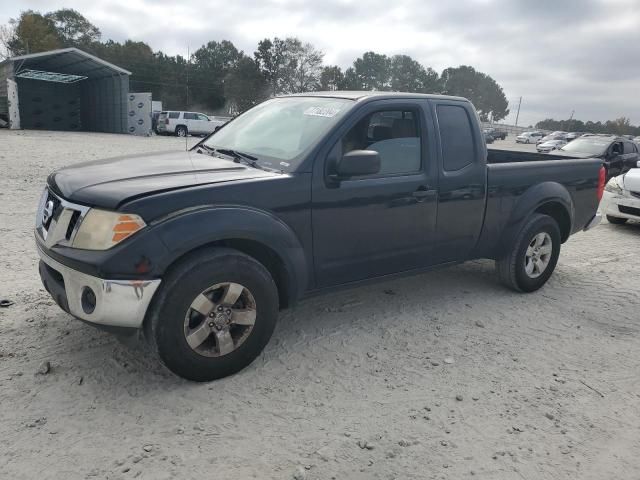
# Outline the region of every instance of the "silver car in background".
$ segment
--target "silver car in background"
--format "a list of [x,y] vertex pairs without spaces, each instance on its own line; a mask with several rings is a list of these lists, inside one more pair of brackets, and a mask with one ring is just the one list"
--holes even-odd
[[537,144],[536,148],[539,153],[548,153],[552,151],[560,148],[566,145],[568,141],[561,139],[553,139],[555,140],[550,140]]

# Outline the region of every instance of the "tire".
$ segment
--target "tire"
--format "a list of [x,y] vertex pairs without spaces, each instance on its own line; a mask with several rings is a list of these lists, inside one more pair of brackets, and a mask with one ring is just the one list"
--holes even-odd
[[188,134],[188,130],[186,126],[180,125],[178,126],[177,126],[175,131],[177,136],[180,137],[186,137]]
[[[218,248],[211,250],[203,250],[190,255],[170,270],[153,302],[145,323],[145,337],[164,365],[175,374],[188,380],[201,382],[214,380],[234,374],[250,364],[262,351],[272,335],[278,316],[278,292],[274,281],[267,269],[253,258],[233,249]],[[209,287],[227,284],[245,288],[234,303],[224,304],[228,291],[225,287],[206,293]],[[253,310],[253,325],[234,324],[235,315]],[[218,320],[224,325],[224,312],[217,312],[223,306],[230,315],[228,326],[221,330]],[[232,338],[228,351],[223,352],[223,342],[219,338]],[[210,302],[205,305],[196,301],[202,298],[202,294],[209,296]],[[193,333],[204,332],[200,338],[192,339]],[[202,310],[210,311],[210,315],[202,314]]]
[[627,223],[627,218],[616,217],[608,215],[606,215],[607,221],[612,224],[621,225]]
[[[557,222],[549,216],[541,214],[534,214],[525,224],[518,234],[515,240],[506,255],[496,261],[496,269],[499,277],[503,284],[512,289],[521,292],[532,292],[542,287],[551,276],[557,263],[561,247],[561,234]],[[530,246],[534,256],[539,255],[538,262],[533,261],[534,269],[531,273],[527,269],[533,264],[528,253]],[[538,254],[536,248],[532,246],[536,238],[543,238],[549,242],[538,246]],[[542,265],[546,263],[545,268],[537,268],[535,264]],[[548,251],[548,256],[542,253]]]

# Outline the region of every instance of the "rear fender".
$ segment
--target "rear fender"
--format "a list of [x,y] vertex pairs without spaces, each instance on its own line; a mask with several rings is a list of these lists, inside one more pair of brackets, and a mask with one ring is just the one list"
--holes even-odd
[[543,209],[547,206],[555,204],[563,208],[569,219],[569,227],[568,232],[571,232],[575,213],[573,202],[570,194],[564,186],[556,182],[544,182],[532,186],[523,193],[517,201],[508,220],[503,228],[501,246],[502,247],[499,253],[507,251],[512,245],[517,235],[531,215],[538,210]]

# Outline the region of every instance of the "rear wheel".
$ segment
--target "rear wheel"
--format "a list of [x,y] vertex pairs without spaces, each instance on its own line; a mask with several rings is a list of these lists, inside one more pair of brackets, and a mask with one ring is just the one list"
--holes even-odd
[[176,135],[179,137],[186,137],[188,133],[188,130],[186,126],[179,125],[181,126],[176,127]]
[[184,378],[195,381],[209,381],[233,374],[250,364],[261,352],[272,335],[278,315],[278,294],[276,286],[267,269],[253,258],[232,249],[216,249],[195,254],[175,267],[168,276],[145,324],[146,337],[157,352],[162,362],[174,373]]
[[497,272],[502,282],[509,287],[517,291],[526,292],[532,292],[542,287],[547,281],[553,272],[558,260],[561,244],[561,236],[557,222],[549,216],[540,214],[534,214],[523,227],[510,249],[504,257],[496,261]]
[[627,223],[627,220],[629,219],[619,217],[609,216],[611,215],[606,215],[607,221],[610,223],[620,225]]

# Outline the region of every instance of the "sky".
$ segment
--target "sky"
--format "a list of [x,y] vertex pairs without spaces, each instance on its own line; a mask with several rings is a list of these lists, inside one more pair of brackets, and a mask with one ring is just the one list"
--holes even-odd
[[505,121],[514,124],[519,100],[522,96],[518,125],[531,125],[545,118],[567,119],[571,116],[584,120],[605,120],[625,116],[640,125],[640,0],[315,0],[92,0],[20,0],[20,2],[0,1],[0,25],[18,16],[21,10],[32,9],[43,13],[65,7],[77,9],[102,31],[103,39],[145,41],[155,50],[184,55],[211,40],[230,40],[247,54],[252,55],[259,40],[264,38],[296,36],[325,52],[325,63],[347,67],[367,50],[388,54],[406,54],[439,72],[450,66],[469,65],[492,76],[503,87],[512,111]]

